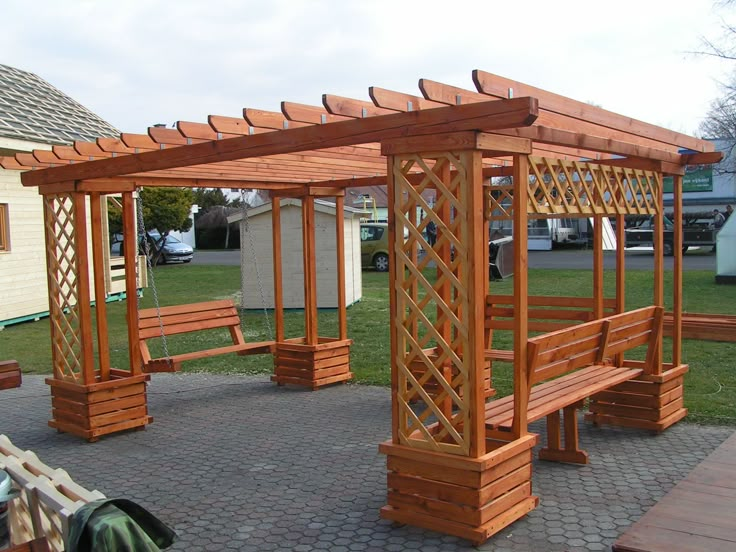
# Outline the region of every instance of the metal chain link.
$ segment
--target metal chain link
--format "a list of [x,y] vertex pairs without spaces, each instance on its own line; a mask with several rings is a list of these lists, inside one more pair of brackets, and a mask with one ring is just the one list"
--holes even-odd
[[[147,231],[145,227],[143,212],[142,196],[139,189],[137,195],[136,202],[136,206],[138,218],[139,232],[142,231],[143,235],[143,248],[146,259],[146,264],[150,281],[150,287],[152,291],[161,335],[164,356],[170,368],[173,366],[171,360],[161,314],[159,299],[155,282],[153,267],[150,252],[150,246]],[[137,295],[137,302],[138,310],[140,310],[140,295]]]
[[[247,233],[249,237],[249,241],[253,264],[255,268],[257,284],[258,285],[266,324],[270,340],[274,341],[274,336],[268,313],[263,285],[257,258],[253,233],[249,229],[249,206],[245,199],[246,195],[245,189],[240,189],[241,201],[241,206],[243,217],[243,231]],[[241,306],[244,311],[245,308],[245,273],[241,265]],[[243,236],[241,234],[241,249]]]

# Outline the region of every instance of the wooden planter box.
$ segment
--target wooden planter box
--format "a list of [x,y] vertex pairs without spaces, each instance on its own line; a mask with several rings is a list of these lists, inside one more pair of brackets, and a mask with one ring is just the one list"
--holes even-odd
[[0,390],[20,387],[22,382],[21,371],[18,362],[14,360],[0,361]]
[[350,346],[353,340],[341,340],[321,337],[317,345],[307,345],[302,338],[275,344],[274,359],[274,374],[270,379],[279,385],[294,384],[308,387],[313,390],[328,385],[352,379],[353,375],[350,371]]
[[532,461],[532,449],[538,440],[538,435],[530,434],[513,442],[487,441],[494,450],[477,459],[442,453],[433,453],[387,442],[380,445],[379,451],[387,455],[388,479],[387,505],[380,510],[380,517],[399,523],[408,524],[457,536],[480,544],[536,507],[539,499],[531,493]]
[[108,381],[85,385],[47,378],[46,383],[51,387],[52,403],[52,418],[48,425],[60,431],[73,434],[84,438],[91,442],[97,441],[100,436],[131,429],[144,427],[153,421],[152,417],[148,416],[146,390],[146,382],[151,378],[146,374],[115,378]]
[[[667,370],[660,375],[643,375],[637,378],[615,386],[605,391],[592,396],[589,407],[589,413],[584,417],[595,424],[604,424],[649,429],[660,432],[687,416],[687,411],[684,407],[684,374],[689,370],[687,365],[676,366],[666,365]],[[641,363],[637,361],[625,361],[624,366],[639,367]]]

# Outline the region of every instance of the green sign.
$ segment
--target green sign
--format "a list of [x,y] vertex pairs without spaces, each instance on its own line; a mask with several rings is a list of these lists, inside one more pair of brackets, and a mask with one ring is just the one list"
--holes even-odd
[[[685,175],[683,177],[683,185],[682,189],[683,193],[694,192],[709,192],[713,191],[713,170],[711,166],[696,166],[692,167],[687,167]],[[664,186],[664,193],[673,193],[674,177],[665,177],[663,182]]]

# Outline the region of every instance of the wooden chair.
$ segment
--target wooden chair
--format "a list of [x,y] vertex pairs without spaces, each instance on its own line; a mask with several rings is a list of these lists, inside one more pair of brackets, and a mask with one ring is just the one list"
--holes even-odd
[[[241,355],[267,353],[272,352],[274,341],[246,343],[240,327],[240,318],[232,300],[220,300],[159,308],[144,309],[139,312],[139,324],[138,328],[140,347],[145,373],[180,371],[182,362],[224,354],[234,353]],[[166,336],[213,329],[228,328],[232,341],[232,345],[152,359],[146,340],[162,336],[162,332]]]

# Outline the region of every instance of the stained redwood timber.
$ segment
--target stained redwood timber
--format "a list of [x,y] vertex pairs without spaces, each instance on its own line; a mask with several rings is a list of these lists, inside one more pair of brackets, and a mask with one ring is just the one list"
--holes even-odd
[[[649,376],[646,373],[625,383],[615,386],[604,392],[591,396],[589,411],[585,418],[597,425],[609,425],[647,429],[661,432],[685,417],[688,411],[684,406],[684,374],[689,370],[687,365],[679,365],[665,364],[663,373]],[[627,360],[623,363],[631,368],[644,367],[644,363],[640,361]]]
[[52,399],[52,420],[47,424],[52,428],[84,438],[91,442],[97,441],[101,436],[122,431],[143,427],[152,422],[147,410],[146,383],[150,376],[144,374],[130,377],[122,377],[115,375],[104,384],[78,385],[49,378],[45,382],[50,386]]
[[294,384],[314,390],[337,383],[343,383],[352,379],[353,375],[350,371],[350,347],[353,340],[318,337],[315,343],[307,343],[305,338],[289,339],[275,344],[274,359],[274,374],[270,379],[279,385]]
[[382,508],[380,514],[382,518],[446,533],[480,544],[536,507],[539,499],[531,493],[531,449],[537,442],[539,436],[531,434],[511,442],[487,441],[488,452],[478,458],[468,458],[442,454],[434,454],[387,442],[378,448],[387,457],[388,477],[388,504]]
[[78,164],[24,173],[21,178],[24,185],[31,186],[74,179],[97,178],[225,161],[377,141],[401,136],[431,134],[439,132],[481,129],[488,130],[531,125],[537,118],[537,102],[533,97],[512,100],[404,113],[395,113],[386,116],[336,122],[329,125],[313,125],[270,133],[238,137],[142,153],[137,155],[99,160],[93,163]]
[[675,146],[706,152],[713,152],[713,145],[684,134],[657,127],[601,108],[597,106],[575,100],[509,79],[480,70],[474,70],[472,74],[473,80],[479,92],[498,98],[509,98],[509,91],[514,96],[531,96],[539,98],[542,109],[582,121],[596,124],[602,127],[637,135]]

